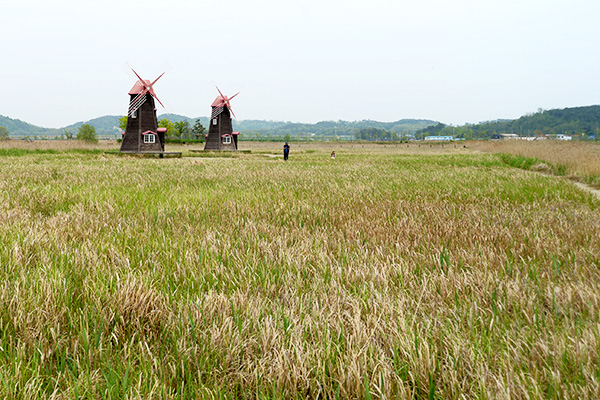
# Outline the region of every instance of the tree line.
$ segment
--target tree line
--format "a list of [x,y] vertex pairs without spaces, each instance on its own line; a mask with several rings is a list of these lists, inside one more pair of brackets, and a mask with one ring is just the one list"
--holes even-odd
[[385,129],[375,128],[364,128],[357,131],[354,137],[359,140],[378,141],[399,141],[412,136],[405,132],[404,133],[396,132],[389,131]]
[[[89,142],[98,143],[98,138],[95,129],[92,125],[84,124],[79,127],[78,134],[74,137],[73,133],[69,130],[65,130],[61,136],[67,139],[74,139],[81,140]],[[0,127],[0,140],[9,140],[9,130],[1,125]]]
[[515,120],[501,120],[484,122],[477,124],[468,124],[454,127],[440,123],[417,131],[415,135],[417,139],[429,136],[452,136],[456,138],[473,139],[490,139],[497,135],[505,133],[512,133],[521,136],[535,136],[565,134],[584,139],[592,137],[598,138],[600,134],[600,106],[592,106],[547,110],[540,109],[536,112],[527,114]]
[[[370,120],[352,121],[323,121],[316,123],[298,123],[282,121],[244,120],[238,121],[234,119],[232,122],[234,131],[239,131],[245,140],[280,140],[288,135],[294,140],[346,140],[354,138],[360,129],[375,128],[402,134],[409,134],[438,122],[428,120],[404,119],[393,122],[382,122]],[[11,136],[54,138],[65,138],[65,130],[72,133],[74,137],[83,121],[58,129],[53,129],[37,127],[18,120],[14,120],[0,115],[0,125],[10,130]],[[202,136],[199,130],[194,131],[194,126],[198,123],[207,127],[210,121],[207,117],[190,118],[175,114],[165,114],[158,116],[159,120],[168,119],[174,123],[188,120],[189,127],[179,126],[170,127],[168,123],[163,123],[168,130],[170,138],[187,138],[191,134],[191,138]],[[94,126],[99,137],[119,137],[125,126],[119,123],[120,116],[102,116],[85,122],[87,124]]]
[[[168,139],[197,140],[204,141],[204,136],[205,128],[199,119],[196,119],[193,126],[190,125],[189,121],[185,120],[177,121],[174,122],[166,118],[158,120],[158,126],[167,129],[164,137]],[[128,117],[124,116],[119,119],[119,127],[124,131],[126,130]]]
[[294,140],[350,140],[354,139],[365,140],[399,140],[414,133],[418,130],[435,124],[435,121],[427,120],[405,119],[393,122],[382,122],[369,120],[353,121],[322,121],[314,124],[268,121],[259,121],[249,120],[238,123],[234,120],[234,128],[239,130],[245,139],[260,140],[266,140],[279,139],[288,137]]

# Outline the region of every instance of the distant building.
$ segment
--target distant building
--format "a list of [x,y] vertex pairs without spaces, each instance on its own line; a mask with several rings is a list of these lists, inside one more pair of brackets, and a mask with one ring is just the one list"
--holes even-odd
[[451,136],[428,136],[424,138],[424,140],[429,141],[451,141],[455,139]]
[[517,134],[509,133],[502,133],[498,135],[497,135],[499,139],[517,139],[519,138]]
[[492,139],[514,140],[518,140],[531,141],[538,140],[540,139],[533,136],[518,136],[517,134],[507,133],[502,133],[500,134],[496,134],[492,136]]
[[562,134],[558,134],[556,137],[557,140],[561,140],[568,141],[572,140],[572,136]]

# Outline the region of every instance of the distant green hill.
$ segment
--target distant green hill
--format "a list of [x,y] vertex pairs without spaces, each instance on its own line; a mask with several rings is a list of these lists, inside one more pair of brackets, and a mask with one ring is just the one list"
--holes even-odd
[[116,137],[122,132],[119,126],[119,118],[122,116],[103,116],[87,121],[81,121],[70,125],[66,127],[61,129],[59,133],[63,133],[65,129],[76,135],[81,125],[86,124],[92,125],[95,129],[98,136],[102,138],[112,138]]
[[570,108],[547,110],[540,110],[536,113],[526,115],[516,120],[507,122],[501,122],[496,126],[492,125],[484,127],[489,129],[492,128],[525,135],[534,135],[536,130],[546,134],[560,134],[564,133],[574,135],[584,133],[588,135],[597,133],[600,127],[600,105]]
[[442,124],[435,125],[418,131],[416,137],[437,135],[470,138],[491,138],[498,134],[507,133],[512,133],[522,136],[528,136],[562,134],[577,135],[583,139],[592,135],[597,137],[600,133],[600,105],[547,110],[539,110],[535,113],[527,114],[515,120],[501,120],[482,122],[478,124],[469,124],[458,127],[453,127]]
[[437,121],[426,120],[404,119],[393,122],[381,122],[368,120],[356,121],[323,121],[313,124],[273,121],[261,121],[253,120],[234,122],[234,128],[247,137],[263,138],[276,137],[284,137],[288,135],[292,138],[331,138],[335,137],[348,138],[354,138],[361,129],[374,128],[400,134],[411,134],[426,127],[437,124]]
[[17,119],[13,119],[5,116],[0,115],[0,126],[2,126],[9,130],[10,137],[19,136],[53,136],[57,134],[58,130],[54,129],[44,128],[33,125]]
[[[369,120],[353,121],[324,121],[312,124],[277,121],[251,120],[233,120],[233,128],[241,133],[244,138],[264,139],[289,137],[293,139],[312,138],[317,139],[339,137],[344,138],[357,137],[358,132],[366,129],[377,130],[400,134],[414,134],[418,138],[434,135],[453,136],[459,138],[490,138],[499,133],[514,133],[525,136],[533,136],[539,134],[556,134],[563,133],[585,137],[592,135],[600,136],[600,105],[548,110],[540,110],[535,113],[527,114],[516,120],[497,120],[455,127],[430,120],[414,119],[404,119],[393,122],[382,122]],[[83,123],[87,123],[95,127],[97,133],[100,137],[113,138],[120,134],[119,123],[120,116],[104,116],[87,121],[81,121],[60,129],[43,128],[15,119],[0,115],[0,125],[8,129],[11,137],[46,137],[51,138],[63,134],[66,129],[75,134]],[[192,118],[176,114],[160,114],[159,119],[167,118],[174,122],[187,120],[192,127],[197,118],[207,129],[209,121],[207,117]]]
[[186,121],[188,121],[192,126],[195,121],[195,120],[199,118],[199,119],[203,120],[203,124],[208,122],[208,118],[206,117],[191,118],[189,117],[177,114],[167,113],[169,114],[162,114],[158,116],[158,120],[167,118],[173,122]]
[[[345,121],[324,121],[313,124],[309,124],[278,121],[248,120],[237,121],[233,119],[233,128],[247,138],[257,138],[268,139],[274,137],[281,138],[289,134],[291,138],[324,137],[342,136],[353,137],[358,130],[368,128],[377,128],[399,133],[413,133],[418,130],[437,123],[436,121],[407,119],[391,122],[382,122],[366,120],[349,122]],[[0,116],[0,125],[8,129],[11,137],[43,137],[52,138],[64,134],[65,130],[76,135],[79,128],[84,123],[92,125],[100,138],[115,138],[120,134],[119,121],[120,116],[103,116],[87,121],[81,121],[59,129],[42,128],[22,121]],[[193,126],[196,119],[200,119],[201,123],[208,129],[209,117],[202,117],[192,118],[176,114],[160,114],[157,119],[168,119],[174,122],[186,120]]]

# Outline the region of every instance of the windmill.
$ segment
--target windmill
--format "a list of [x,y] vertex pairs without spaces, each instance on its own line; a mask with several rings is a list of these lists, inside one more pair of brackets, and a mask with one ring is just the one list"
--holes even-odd
[[164,136],[167,128],[158,128],[154,98],[164,107],[162,103],[155,93],[153,86],[164,74],[152,81],[142,79],[136,71],[132,69],[138,79],[132,88],[129,93],[130,97],[126,130],[123,134],[123,139],[120,151],[137,153],[142,152],[164,152]]
[[217,86],[219,94],[211,105],[212,110],[206,142],[204,150],[224,150],[237,151],[237,146],[239,132],[233,132],[231,117],[235,117],[230,102],[239,92],[230,97],[224,96]]

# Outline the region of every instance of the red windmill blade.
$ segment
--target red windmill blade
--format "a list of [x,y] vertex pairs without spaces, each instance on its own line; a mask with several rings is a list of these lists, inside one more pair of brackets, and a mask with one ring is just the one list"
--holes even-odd
[[230,104],[230,101],[240,93],[241,92],[239,92],[234,95],[230,97],[227,99],[227,103],[228,107],[232,114],[234,118],[236,118],[235,113],[234,113]]
[[144,88],[145,90],[146,88],[146,81],[140,77],[140,76],[132,67],[132,70],[134,73],[138,78],[140,82]]
[[235,113],[233,111],[229,102],[229,100],[227,100],[226,103],[229,110],[234,118],[236,118]]
[[152,83],[150,83],[148,90],[155,99],[160,103],[163,108],[165,108],[164,104],[161,101],[156,94],[153,88],[154,84],[165,74],[164,72],[156,78]]
[[230,103],[231,98],[232,99],[240,93],[240,92],[237,93],[229,98],[222,93],[219,88],[215,85],[220,95],[222,100],[222,104],[226,106],[233,116],[235,118],[236,118],[235,113],[234,113]]
[[215,86],[217,89],[219,93],[220,94],[222,99],[224,99],[227,97],[225,96],[224,96],[218,87],[218,86],[215,85]]
[[156,82],[164,75],[164,72],[160,75],[152,82],[142,79],[140,75],[132,68],[131,69],[137,77],[139,81],[137,84],[141,86],[141,91],[132,102],[129,111],[129,115],[132,115],[145,101],[145,95],[149,93],[160,103],[163,108],[166,108],[162,102],[158,97],[155,92],[153,87]]

